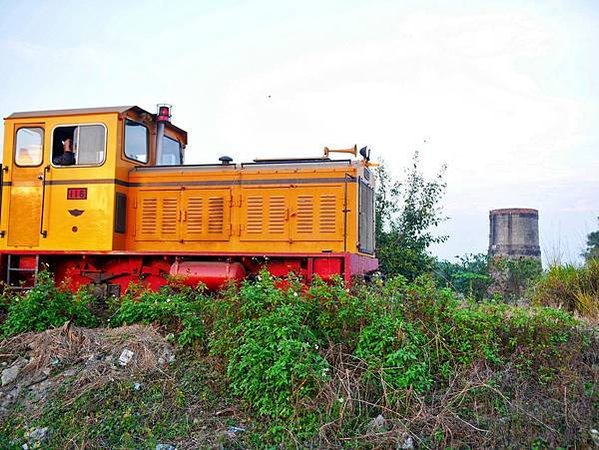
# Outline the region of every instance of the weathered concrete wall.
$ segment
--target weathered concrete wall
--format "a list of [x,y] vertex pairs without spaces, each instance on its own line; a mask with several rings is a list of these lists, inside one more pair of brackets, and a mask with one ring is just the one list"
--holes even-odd
[[489,254],[492,257],[530,257],[540,260],[541,254],[539,243],[538,218],[538,211],[534,209],[511,208],[509,209],[499,209],[490,211],[490,221]]
[[493,281],[488,290],[488,294],[501,294],[507,301],[518,301],[529,284],[541,271],[541,253],[539,243],[538,220],[538,211],[534,209],[512,208],[508,209],[499,209],[490,211],[490,226],[489,247],[490,265],[489,270]]

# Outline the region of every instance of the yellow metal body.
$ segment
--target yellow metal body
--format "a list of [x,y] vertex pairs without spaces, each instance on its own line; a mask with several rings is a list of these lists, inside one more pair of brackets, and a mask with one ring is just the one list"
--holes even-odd
[[162,251],[168,241],[168,251],[220,254],[225,253],[262,254],[267,253],[288,254],[293,253],[356,252],[357,238],[357,193],[355,179],[358,167],[351,163],[323,163],[320,167],[272,166],[259,165],[242,167],[222,166],[199,168],[161,168],[133,171],[130,176],[131,185],[129,195],[133,197],[127,216],[133,218],[128,229],[127,248],[136,251]]
[[[27,251],[43,253],[132,253],[237,255],[244,254],[285,254],[360,253],[358,223],[359,180],[368,180],[368,164],[364,161],[280,162],[225,165],[154,167],[155,116],[134,107],[124,108],[16,114],[5,119],[0,228],[0,252]],[[57,166],[52,163],[53,134],[55,127],[100,124],[105,128],[106,152],[104,162],[94,166]],[[43,128],[42,164],[34,167],[19,167],[15,162],[16,132],[23,127]],[[145,123],[150,131],[149,161],[145,165],[124,156],[124,124],[127,119]],[[169,124],[165,131],[166,135],[184,144],[188,138],[185,132]],[[67,189],[87,189],[85,199],[68,199]],[[124,200],[119,211],[115,201],[118,194]],[[120,220],[123,230],[116,225]]]

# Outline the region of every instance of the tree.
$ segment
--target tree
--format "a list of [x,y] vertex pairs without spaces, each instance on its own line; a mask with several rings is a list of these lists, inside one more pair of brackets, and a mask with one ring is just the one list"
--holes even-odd
[[489,271],[489,258],[487,254],[480,253],[478,254],[468,254],[458,257],[458,262],[452,262],[445,260],[437,261],[435,276],[437,283],[440,287],[449,287],[466,297],[480,300],[486,297],[488,288],[492,281]]
[[442,210],[439,203],[445,193],[446,185],[445,179],[446,165],[442,167],[433,179],[427,180],[419,168],[420,160],[418,150],[413,155],[411,166],[406,170],[403,182],[394,180],[384,164],[377,169],[377,208],[376,223],[377,253],[382,271],[388,275],[400,274],[411,280],[423,273],[433,271],[436,262],[427,250],[431,244],[445,241],[448,236],[437,236],[431,231],[447,218],[442,216]]
[[[599,230],[589,233],[587,236],[587,249],[583,255],[587,261],[594,259],[599,258]],[[599,216],[598,219],[599,222]]]

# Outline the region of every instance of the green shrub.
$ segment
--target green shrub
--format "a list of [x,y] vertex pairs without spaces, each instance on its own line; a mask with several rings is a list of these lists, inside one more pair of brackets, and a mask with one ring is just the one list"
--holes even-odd
[[346,289],[342,280],[338,278],[331,283],[325,283],[317,277],[303,297],[303,301],[310,304],[311,315],[308,319],[314,331],[321,341],[337,344],[342,344],[350,353],[354,348],[361,329],[375,316],[380,312],[380,303],[382,299],[377,293],[366,288],[362,288],[359,293],[351,293]]
[[449,287],[465,297],[481,300],[487,296],[487,291],[492,281],[489,271],[489,259],[487,254],[467,254],[458,258],[458,262],[442,261],[437,261],[434,275],[438,286],[443,287]]
[[521,308],[513,307],[507,307],[503,316],[503,321],[497,331],[501,339],[500,343],[502,352],[506,360],[512,360],[518,368],[534,378],[541,380],[544,373],[549,372],[561,364],[561,359],[571,351],[572,342],[577,333],[576,328],[578,322],[567,312],[558,309],[541,307],[535,308]]
[[232,287],[222,292],[212,305],[212,314],[215,319],[210,344],[212,354],[225,357],[227,361],[227,372],[234,393],[240,395],[254,407],[258,413],[275,418],[289,418],[301,409],[301,403],[314,393],[319,383],[327,377],[328,364],[318,351],[321,342],[314,330],[314,323],[309,319],[314,316],[317,300],[302,293],[302,287],[293,276],[283,282],[263,271],[254,282],[245,281],[238,290]]
[[452,375],[479,360],[498,367],[506,361],[515,360],[523,367],[538,368],[545,366],[552,366],[557,355],[568,350],[564,343],[569,341],[577,323],[568,313],[550,308],[525,308],[489,301],[477,303],[460,301],[451,290],[436,288],[431,278],[423,276],[411,284],[390,280],[380,292],[385,299],[361,333],[356,355],[366,360],[373,369],[400,367],[404,375],[393,374],[387,381],[398,388],[411,386],[423,392],[433,383],[445,384]]
[[285,291],[277,287],[275,278],[271,277],[268,272],[262,271],[254,282],[247,280],[243,282],[239,288],[232,284],[218,294],[210,306],[210,314],[214,319],[210,340],[210,350],[213,355],[228,358],[233,350],[232,343],[237,341],[243,334],[249,322],[268,314],[279,306],[287,302],[286,298],[294,292],[296,287],[293,279],[290,284],[294,285]]
[[167,285],[156,292],[140,289],[131,289],[114,305],[115,312],[111,320],[112,326],[137,323],[149,324],[156,323],[162,325],[166,330],[174,333],[178,344],[185,346],[197,343],[205,343],[206,337],[203,312],[205,308],[206,298],[201,291],[188,288],[177,289]]
[[412,387],[418,392],[423,392],[432,386],[432,380],[429,373],[429,359],[426,353],[426,338],[421,332],[417,331],[412,324],[404,322],[401,318],[385,315],[377,318],[368,326],[363,329],[360,335],[355,355],[367,362],[369,371],[365,374],[368,378],[374,373],[382,375],[388,385],[402,389]]
[[309,398],[315,391],[319,382],[326,379],[329,367],[318,351],[319,346],[313,332],[303,324],[304,310],[293,305],[282,305],[270,313],[247,324],[243,334],[234,345],[234,349],[227,367],[227,372],[234,392],[242,396],[261,414],[279,418],[293,416],[301,402]]
[[98,320],[88,308],[94,300],[87,290],[82,290],[76,295],[65,289],[56,287],[53,277],[50,273],[43,271],[38,274],[37,284],[23,295],[18,295],[11,299],[7,306],[7,317],[1,327],[2,336],[6,337],[28,331],[40,331],[59,326],[70,320],[76,325],[90,327],[97,325]]
[[540,261],[536,259],[527,257],[512,258],[497,256],[490,259],[490,270],[493,275],[494,280],[492,285],[489,289],[492,293],[500,295],[510,302],[516,302],[523,298],[529,288],[535,284],[542,274],[542,265]]
[[394,314],[400,314],[427,337],[426,343],[431,347],[428,352],[431,358],[430,365],[434,372],[440,367],[467,365],[477,358],[485,359],[491,362],[497,362],[497,337],[494,333],[500,320],[497,313],[489,315],[485,308],[486,303],[479,304],[460,301],[454,292],[448,289],[437,289],[431,277],[421,277],[413,284],[398,287],[404,293],[386,294],[389,299],[403,295],[400,311]]

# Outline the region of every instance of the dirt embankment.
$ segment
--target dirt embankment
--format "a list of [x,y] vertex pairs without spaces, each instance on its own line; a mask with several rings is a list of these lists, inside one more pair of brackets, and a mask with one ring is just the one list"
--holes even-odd
[[[0,431],[0,448],[106,448],[118,443],[138,448],[180,449],[235,441],[245,429],[236,418],[238,413],[235,407],[218,397],[219,380],[213,380],[215,373],[205,373],[211,367],[192,367],[179,361],[173,346],[152,327],[139,325],[93,329],[79,328],[67,323],[63,327],[39,333],[25,333],[0,342],[0,370],[2,377],[0,392],[0,422],[6,426]],[[148,428],[170,426],[177,429],[177,435],[188,434],[186,439],[162,439],[170,433],[152,433]],[[139,435],[128,436],[121,430],[132,429],[128,415],[135,415],[139,422]],[[192,416],[196,419],[187,429],[181,429],[181,422]],[[103,429],[105,423],[115,421],[112,429]],[[213,379],[203,385],[205,376]]]

